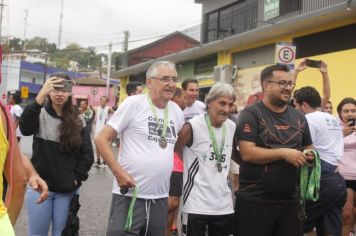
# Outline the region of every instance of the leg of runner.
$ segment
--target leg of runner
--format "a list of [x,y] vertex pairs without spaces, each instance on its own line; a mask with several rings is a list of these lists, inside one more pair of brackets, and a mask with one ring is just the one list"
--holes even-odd
[[343,216],[342,214],[343,220],[343,231],[342,236],[349,236],[351,231],[353,231],[354,213],[354,206],[355,194],[352,188],[347,188],[347,199],[343,209]]
[[172,234],[172,229],[174,222],[175,219],[177,214],[177,210],[179,206],[179,204],[180,198],[175,196],[170,196],[168,200],[168,209],[169,207],[168,215],[168,221],[167,232],[167,236],[173,235]]
[[233,223],[234,215],[232,214],[227,214],[229,215],[224,215],[210,216],[211,219],[210,220],[208,226],[208,235],[211,236],[228,236],[232,235],[233,229]]

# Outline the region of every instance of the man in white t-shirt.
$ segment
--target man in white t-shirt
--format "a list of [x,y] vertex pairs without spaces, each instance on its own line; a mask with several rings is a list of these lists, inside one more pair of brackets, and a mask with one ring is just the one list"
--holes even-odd
[[[95,138],[101,130],[102,130],[106,123],[109,119],[109,115],[113,113],[113,111],[108,105],[107,107],[108,99],[106,96],[102,96],[100,99],[100,106],[96,108],[95,113]],[[104,161],[101,165],[101,155],[99,151],[98,147],[96,147],[96,167],[105,167],[105,163]]]
[[313,235],[313,229],[316,228],[319,235],[342,235],[342,210],[346,200],[346,187],[344,179],[340,174],[337,167],[344,150],[343,135],[342,129],[337,119],[333,116],[325,112],[321,112],[321,98],[318,92],[315,88],[309,86],[299,89],[295,96],[295,102],[296,108],[300,110],[304,113],[309,125],[314,148],[318,151],[321,161],[320,193],[318,201],[312,201],[306,202],[305,210],[307,218],[304,224],[304,233],[308,235]]
[[186,99],[186,105],[187,105],[183,112],[184,114],[185,120],[186,122],[196,116],[204,113],[206,107],[204,103],[198,100],[199,96],[199,87],[198,80],[194,79],[185,79],[182,83],[182,87],[183,93]]
[[[149,93],[129,97],[125,99],[103,129],[97,136],[95,141],[104,159],[114,174],[113,193],[112,203],[107,232],[107,236],[140,235],[142,232],[149,236],[165,235],[167,226],[169,184],[173,166],[173,153],[178,134],[184,122],[184,117],[180,108],[170,100],[173,96],[178,82],[176,69],[173,63],[165,61],[156,61],[148,70],[146,74],[146,82]],[[121,141],[118,162],[115,158],[109,141],[119,134]],[[130,202],[133,206],[129,210]]]
[[231,85],[223,83],[218,83],[212,87],[207,97],[207,112],[203,114],[196,116],[183,126],[178,139],[175,150],[183,157],[184,168],[183,193],[182,199],[183,207],[182,223],[183,225],[182,232],[184,236],[205,236],[206,229],[209,236],[228,236],[232,235],[233,229],[233,201],[231,191],[229,187],[228,178],[232,153],[236,156],[236,149],[233,145],[236,124],[228,118],[230,110],[236,99],[235,92]]
[[19,95],[20,94],[15,93],[14,94],[10,94],[8,98],[8,102],[11,106],[10,113],[16,126],[16,135],[19,143],[22,135],[19,129],[19,120],[23,111],[22,107],[19,105],[22,101]]
[[129,96],[138,95],[143,93],[143,87],[141,83],[139,82],[129,82],[126,86],[126,92],[127,96]]

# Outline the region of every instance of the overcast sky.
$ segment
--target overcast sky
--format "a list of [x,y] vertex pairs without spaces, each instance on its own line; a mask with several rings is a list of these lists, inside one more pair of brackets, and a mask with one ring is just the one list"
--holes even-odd
[[[61,48],[65,47],[69,43],[76,42],[85,47],[107,45],[110,41],[116,44],[122,42],[125,30],[130,30],[130,40],[135,40],[167,34],[177,30],[182,30],[200,24],[201,20],[201,4],[194,4],[194,0],[83,0],[64,0]],[[4,16],[3,23],[3,37],[8,35],[23,38],[25,25],[25,14],[24,10],[28,8],[27,29],[26,38],[31,38],[35,36],[39,36],[44,37],[57,44],[58,38],[59,21],[61,0],[5,0]],[[190,30],[190,34],[198,35],[197,27]],[[115,51],[120,51],[122,46],[117,44],[114,48]],[[131,43],[129,48],[137,47],[138,43]]]

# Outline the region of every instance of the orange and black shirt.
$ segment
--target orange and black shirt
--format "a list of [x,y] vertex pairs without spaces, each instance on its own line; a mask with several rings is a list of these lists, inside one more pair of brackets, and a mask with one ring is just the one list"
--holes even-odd
[[[302,151],[304,146],[312,145],[312,141],[308,124],[304,114],[289,106],[283,113],[277,113],[270,111],[261,101],[251,106],[247,107],[240,113],[238,122],[236,135],[238,140],[253,142],[260,147],[269,149],[284,148],[290,148]],[[296,198],[296,189],[299,169],[283,160],[276,161],[266,164],[255,164],[246,162],[242,160],[240,164],[240,188],[239,195],[243,198],[257,201],[270,202],[283,202],[294,201]]]

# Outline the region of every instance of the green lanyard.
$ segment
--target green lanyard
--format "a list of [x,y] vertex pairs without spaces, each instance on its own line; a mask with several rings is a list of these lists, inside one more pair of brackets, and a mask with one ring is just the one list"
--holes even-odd
[[214,133],[209,116],[207,113],[204,116],[208,128],[210,139],[212,143],[213,149],[216,156],[216,159],[218,163],[221,163],[222,155],[225,143],[226,130],[226,126],[227,125],[223,124],[222,129],[222,138],[221,143],[220,150],[219,150],[216,139]]
[[[167,104],[164,110],[164,117],[163,126],[160,138],[165,138],[168,124],[168,104]],[[158,120],[158,118],[156,110],[154,105],[153,104],[152,100],[150,96],[148,96],[148,101],[152,112],[156,120],[157,125],[160,126]]]
[[300,180],[300,204],[302,207],[304,212],[303,212],[305,215],[305,201],[308,200],[317,201],[319,197],[320,184],[321,168],[321,164],[320,157],[318,152],[313,150],[304,150],[303,154],[306,154],[311,151],[314,156],[313,163],[313,167],[309,177],[309,172],[307,164],[301,167]]
[[133,213],[134,207],[137,197],[139,189],[139,188],[137,185],[134,189],[131,201],[129,207],[126,221],[124,227],[124,231],[126,232],[130,232],[132,224],[133,218]]

